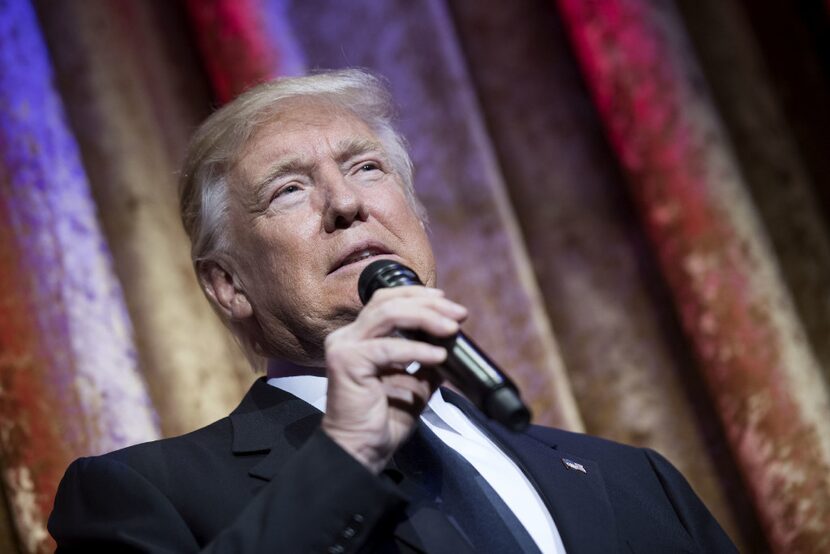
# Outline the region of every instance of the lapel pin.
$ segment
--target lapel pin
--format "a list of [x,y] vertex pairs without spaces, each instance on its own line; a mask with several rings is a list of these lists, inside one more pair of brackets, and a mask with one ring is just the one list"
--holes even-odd
[[567,469],[581,472],[587,475],[587,471],[583,464],[579,463],[567,458],[562,458],[563,463]]

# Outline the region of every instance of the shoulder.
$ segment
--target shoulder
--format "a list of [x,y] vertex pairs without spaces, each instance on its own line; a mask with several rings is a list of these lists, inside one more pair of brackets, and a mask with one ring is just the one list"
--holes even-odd
[[197,483],[204,479],[209,479],[213,471],[218,467],[227,465],[227,460],[231,458],[232,431],[229,419],[224,418],[201,429],[179,436],[138,444],[100,455],[79,458],[70,464],[61,483],[61,489],[72,488],[84,488],[89,484],[106,485],[114,490],[152,488],[172,500],[191,483]]
[[110,537],[109,527],[116,521],[140,528],[151,526],[154,518],[169,522],[162,531],[171,531],[174,537],[190,537],[190,531],[185,531],[189,506],[195,502],[203,502],[209,506],[219,500],[223,490],[205,485],[226,480],[231,454],[232,432],[227,417],[199,430],[180,436],[139,444],[97,456],[81,457],[70,464],[58,488],[49,522],[50,532],[65,545],[80,537]]
[[684,477],[667,459],[653,449],[630,446],[598,437],[555,429],[534,426],[527,431],[528,435],[554,449],[559,453],[594,462],[599,469],[609,502],[613,506],[620,528],[626,530],[643,530],[642,521],[650,521],[649,536],[654,536],[658,529],[663,529],[666,536],[678,536],[674,522],[679,521],[686,534],[698,545],[700,551],[713,552],[735,552],[734,546]]
[[191,464],[214,457],[219,452],[226,452],[230,454],[232,435],[230,420],[226,417],[207,426],[183,435],[138,444],[97,456],[81,458],[86,464],[97,463],[107,464],[108,463],[125,465],[142,474],[150,476],[162,468],[169,470],[184,464]]
[[628,445],[603,438],[580,433],[539,426],[531,426],[527,432],[529,436],[563,453],[590,460],[598,464],[607,480],[623,483],[635,483],[640,487],[649,482],[663,490],[668,484],[677,482],[687,486],[685,479],[671,463],[657,451],[647,448]]
[[601,463],[607,460],[613,460],[617,463],[626,461],[634,463],[643,461],[643,457],[650,451],[643,448],[632,446],[596,436],[554,428],[533,425],[525,432],[532,438],[558,450],[597,461]]

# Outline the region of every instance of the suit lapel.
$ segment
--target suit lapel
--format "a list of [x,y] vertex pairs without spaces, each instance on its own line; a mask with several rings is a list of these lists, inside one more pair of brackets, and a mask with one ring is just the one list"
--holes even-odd
[[[586,545],[590,545],[590,551],[603,552],[616,552],[618,543],[615,520],[600,469],[595,462],[558,450],[556,445],[549,445],[523,433],[514,433],[489,420],[458,394],[442,388],[442,397],[455,405],[482,428],[525,473],[542,498],[552,515],[565,547],[570,552],[585,550]],[[577,468],[580,464],[584,471]]]
[[426,490],[419,478],[406,469],[407,464],[405,458],[398,464],[398,459],[404,454],[405,444],[392,458],[384,471],[384,475],[394,481],[400,490],[406,495],[408,502],[404,510],[404,516],[396,527],[394,536],[410,545],[429,553],[463,554],[473,552],[473,547],[460,530],[433,501],[435,491]]
[[263,459],[249,470],[250,476],[265,480],[271,480],[278,472],[284,463],[305,443],[321,422],[322,412],[291,394],[271,386],[263,378],[256,381],[240,405],[230,416],[233,431],[232,452],[236,454],[268,453]]
[[[309,438],[320,425],[323,414],[311,405],[289,393],[267,384],[265,378],[256,381],[240,405],[230,416],[233,431],[232,452],[237,455],[264,454],[263,458],[249,469],[248,474],[255,479],[269,481],[275,477],[286,462]],[[396,526],[394,533],[396,537],[417,551],[433,553],[457,554],[472,553],[472,548],[460,532],[432,502],[427,500],[427,496],[417,483],[403,472],[391,461],[385,472],[410,499],[404,515]]]
[[472,546],[458,529],[434,503],[422,499],[420,500],[413,500],[406,506],[404,516],[395,528],[394,535],[400,540],[418,550],[432,554],[470,554],[474,552]]

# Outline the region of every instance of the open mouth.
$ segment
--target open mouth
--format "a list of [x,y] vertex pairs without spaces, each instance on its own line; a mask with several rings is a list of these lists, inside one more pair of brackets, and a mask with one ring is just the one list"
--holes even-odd
[[376,257],[391,254],[391,252],[383,246],[375,244],[370,244],[361,246],[352,250],[335,264],[330,273],[334,273],[342,268]]

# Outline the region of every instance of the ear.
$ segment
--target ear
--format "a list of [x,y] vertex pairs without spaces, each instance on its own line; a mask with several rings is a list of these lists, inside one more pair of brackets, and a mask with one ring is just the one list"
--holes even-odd
[[216,261],[204,261],[199,264],[199,279],[205,293],[218,309],[229,319],[240,321],[253,315],[253,310],[246,294],[238,284],[231,273]]

